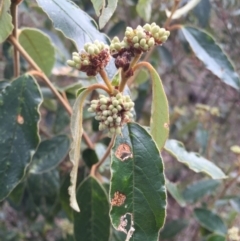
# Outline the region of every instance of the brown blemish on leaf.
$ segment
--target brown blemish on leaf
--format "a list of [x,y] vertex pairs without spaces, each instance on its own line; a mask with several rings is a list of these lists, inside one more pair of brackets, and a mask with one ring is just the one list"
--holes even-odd
[[169,129],[169,124],[168,123],[164,123],[164,128]]
[[126,225],[127,227],[128,221],[126,218],[126,215],[124,215],[120,217],[120,223],[117,229],[119,231],[123,232],[127,234]]
[[133,157],[130,146],[128,144],[124,143],[122,144],[120,144],[117,149],[115,153],[116,157],[122,160],[122,161],[126,161],[125,160]]
[[24,123],[24,119],[20,114],[19,116],[18,114],[17,119],[18,124],[23,124]]
[[117,192],[114,193],[114,196],[112,200],[111,201],[111,205],[114,206],[120,206],[125,202],[126,196],[117,191]]

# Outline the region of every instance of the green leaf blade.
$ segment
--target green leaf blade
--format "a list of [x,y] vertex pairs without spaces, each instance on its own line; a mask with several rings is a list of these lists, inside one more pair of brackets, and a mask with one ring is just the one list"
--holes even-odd
[[6,197],[17,185],[25,174],[25,170],[30,163],[33,153],[37,147],[39,142],[38,129],[38,123],[40,118],[39,107],[42,101],[42,97],[37,84],[33,77],[27,75],[23,75],[17,79],[3,91],[0,97],[0,131],[1,135],[0,140],[0,162],[1,166],[0,177],[0,200]]
[[229,85],[238,90],[240,89],[240,80],[238,75],[235,71],[233,65],[227,56],[224,52],[219,46],[213,38],[213,37],[206,32],[193,27],[183,26],[181,30],[196,56],[205,64],[206,68],[210,70],[213,74],[220,78],[223,82]]
[[49,171],[58,165],[68,153],[69,145],[70,142],[68,137],[65,135],[59,135],[47,140],[41,142],[36,152],[33,157],[33,158],[29,172],[32,173],[38,174]]
[[192,170],[198,173],[203,172],[210,176],[214,179],[221,179],[226,178],[226,176],[221,169],[214,164],[198,154],[193,152],[187,152],[184,146],[181,142],[171,139],[173,140],[167,140],[166,144],[164,148],[180,162],[186,165]]
[[208,230],[214,232],[218,234],[224,235],[227,233],[227,229],[224,223],[220,217],[216,214],[209,210],[202,208],[195,208],[194,210],[194,214],[197,220],[200,224],[202,226]]
[[4,42],[11,33],[13,29],[12,18],[10,14],[8,12],[10,8],[11,2],[10,0],[3,0],[1,1],[0,2],[0,27],[1,31],[0,32],[0,43]]
[[37,29],[25,28],[21,30],[19,37],[19,41],[22,46],[25,50],[47,76],[49,76],[50,75],[55,62],[55,51],[54,47],[51,42],[50,38],[47,35]]
[[[137,124],[133,123],[128,123],[123,129],[122,136],[117,137],[115,144],[112,150],[112,161],[111,165],[112,175],[110,193],[112,208],[110,213],[113,225],[118,230],[123,231],[125,228],[122,221],[127,217],[123,215],[128,215],[132,216],[132,225],[135,230],[133,233],[133,240],[138,241],[153,241],[158,239],[159,231],[163,225],[165,220],[166,198],[165,180],[163,170],[163,163],[158,149],[154,141],[145,129]],[[121,155],[125,156],[127,152],[129,155],[127,159],[121,159]],[[121,203],[117,202],[119,196]]]
[[151,17],[152,7],[152,0],[139,0],[137,4],[136,8],[138,15],[142,18],[147,22],[149,21]]
[[110,227],[109,206],[108,199],[106,193],[103,188],[98,182],[95,178],[90,176],[82,182],[79,186],[77,193],[77,200],[81,209],[81,213],[74,212],[74,236],[77,241],[90,241],[109,240],[110,232]]

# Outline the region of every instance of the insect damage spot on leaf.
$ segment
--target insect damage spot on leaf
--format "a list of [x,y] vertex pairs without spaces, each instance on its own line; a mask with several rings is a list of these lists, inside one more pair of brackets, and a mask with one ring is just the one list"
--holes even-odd
[[122,160],[123,161],[127,160],[128,159],[133,157],[133,155],[131,151],[131,149],[129,145],[125,143],[121,144],[120,144],[117,149],[115,153],[116,157]]
[[114,196],[112,200],[111,201],[111,205],[114,206],[120,206],[125,202],[126,196],[117,191],[117,192],[114,193]]
[[23,124],[24,123],[24,119],[20,114],[19,116],[18,114],[17,119],[18,124]]

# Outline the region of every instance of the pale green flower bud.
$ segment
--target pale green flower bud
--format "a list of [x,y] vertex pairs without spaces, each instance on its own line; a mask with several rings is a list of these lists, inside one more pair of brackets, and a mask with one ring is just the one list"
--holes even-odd
[[78,69],[80,69],[81,64],[80,66],[80,64],[76,64],[75,67]]
[[107,109],[107,105],[104,105],[104,104],[100,106],[101,111],[102,110],[106,110]]
[[76,63],[72,60],[67,60],[67,64],[71,67],[76,67]]
[[105,98],[101,98],[99,102],[102,104],[107,104],[108,100],[107,102],[107,98],[103,97]]
[[106,119],[110,122],[113,122],[113,117],[110,116]]
[[110,110],[111,110],[115,107],[113,105],[109,105],[108,108]]
[[140,44],[142,47],[145,46],[146,42],[146,39],[141,39],[140,42]]
[[108,111],[106,110],[105,110],[101,113],[105,116],[109,115],[108,114]]
[[151,27],[157,26],[156,25],[156,23],[154,21],[151,25]]
[[120,42],[119,38],[116,36],[112,39],[113,44],[114,43]]
[[138,33],[137,31],[137,35],[139,39],[145,38],[146,36],[146,35],[143,31],[139,31]]
[[73,58],[74,56],[79,57],[79,53],[75,52],[72,53]]
[[112,110],[113,115],[114,114],[118,113],[118,109],[114,108]]
[[116,96],[116,100],[117,98],[118,100],[122,98],[122,94],[120,93],[119,92]]
[[132,40],[133,43],[138,43],[139,39],[137,36],[134,36]]
[[155,43],[155,41],[153,37],[151,37],[148,41],[148,45],[149,47],[153,47]]
[[121,44],[119,43],[115,43],[114,46],[116,50],[120,50],[121,48]]
[[140,47],[139,43],[135,43],[137,44],[134,44],[134,48],[136,48],[136,49]]
[[86,66],[90,64],[91,63],[87,60],[85,60],[81,63]]
[[115,120],[118,116],[116,113],[112,115],[112,116]]
[[89,46],[87,52],[91,55],[95,54],[94,53],[94,49],[95,50],[93,46]]
[[84,45],[84,49],[87,53],[88,51],[89,46],[93,45],[91,43],[87,43]]
[[163,36],[162,38],[161,36],[161,41],[164,42],[169,38],[167,36]]
[[145,24],[143,27],[143,29],[150,32],[151,28],[151,25],[149,24]]
[[118,134],[121,134],[121,127],[117,127],[115,131],[117,135]]
[[88,109],[88,112],[94,112],[94,111],[90,106]]
[[108,120],[107,120],[103,123],[108,126],[109,124]]
[[105,129],[106,129],[106,125],[102,123],[100,123],[99,126],[99,130],[101,131]]
[[117,123],[120,123],[121,121],[121,117],[117,117],[116,120]]
[[111,116],[112,115],[112,111],[110,110],[108,110],[108,115]]
[[111,127],[109,130],[111,134],[115,134],[116,130],[114,127]]
[[150,48],[149,47],[146,43],[142,48],[146,51]]
[[153,34],[158,33],[160,29],[158,26],[154,26],[153,28],[152,26],[151,33]]
[[122,107],[123,106],[119,105],[116,107],[118,111],[121,111],[122,109]]
[[80,63],[80,57],[78,56],[73,56],[73,61],[77,63]]
[[115,107],[116,106],[119,104],[118,100],[113,100],[112,103]]

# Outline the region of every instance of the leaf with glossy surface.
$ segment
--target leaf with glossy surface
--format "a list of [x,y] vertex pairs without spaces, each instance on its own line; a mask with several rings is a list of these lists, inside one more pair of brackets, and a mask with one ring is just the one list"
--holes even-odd
[[165,224],[163,229],[161,230],[160,235],[160,239],[169,239],[174,237],[186,228],[188,224],[186,220],[179,219],[177,220],[173,220]]
[[185,190],[183,192],[183,194],[182,194],[185,200],[190,202],[194,202],[206,195],[209,194],[213,194],[216,189],[220,184],[220,182],[221,181],[209,179],[211,180],[201,180],[192,184],[187,186]]
[[187,152],[184,146],[181,142],[171,139],[173,140],[167,140],[166,144],[164,148],[180,162],[185,164],[192,170],[198,173],[199,172],[203,172],[207,174],[213,178],[214,179],[221,179],[226,178],[226,176],[219,167],[218,167],[213,163],[201,156],[197,153],[191,152]]
[[150,20],[152,9],[152,0],[139,0],[137,4],[136,8],[138,15],[146,21],[148,22]]
[[36,29],[27,28],[23,28],[25,29],[22,29],[19,35],[19,41],[22,46],[25,50],[30,56],[37,64],[46,75],[50,75],[55,62],[55,51],[54,47],[51,42],[50,38],[44,33]]
[[207,240],[208,241],[226,241],[226,237],[221,235],[215,234],[213,234],[209,236]]
[[29,172],[32,173],[38,174],[49,171],[58,165],[64,158],[67,154],[69,149],[69,142],[70,144],[69,138],[65,135],[60,135],[52,138],[48,140],[42,141],[33,157]]
[[130,216],[132,220],[131,226],[135,229],[132,240],[139,241],[158,241],[159,231],[164,224],[166,205],[166,194],[164,172],[163,162],[158,149],[152,138],[144,128],[135,123],[127,123],[122,130],[122,136],[117,136],[111,155],[112,160],[111,167],[112,176],[111,180],[110,195],[112,209],[110,213],[113,225],[117,230],[127,232],[125,222],[128,216]]
[[182,26],[181,30],[196,56],[205,64],[206,68],[210,70],[213,74],[220,78],[223,82],[229,85],[238,90],[239,90],[240,86],[240,80],[238,75],[235,71],[233,65],[226,54],[224,52],[216,42],[211,35],[204,31],[193,27],[186,26]]
[[78,188],[77,193],[77,200],[81,209],[81,213],[74,212],[74,236],[77,241],[90,241],[109,240],[110,232],[109,204],[107,195],[103,188],[96,179],[90,176],[81,183]]
[[87,166],[90,168],[92,167],[92,165],[96,164],[98,161],[98,157],[96,152],[95,151],[95,150],[88,148],[86,149],[82,152],[82,157]]
[[171,195],[177,202],[181,207],[185,207],[186,205],[186,203],[183,197],[181,192],[178,187],[179,186],[175,183],[173,183],[167,180],[166,182],[166,186],[168,191]]
[[216,214],[209,210],[202,208],[195,208],[194,210],[194,214],[196,219],[202,227],[203,227],[212,232],[216,232],[215,233],[224,235],[227,233],[227,229],[224,223],[220,217]]
[[84,44],[87,42],[92,42],[96,40],[106,42],[106,37],[101,33],[97,30],[93,23],[94,21],[90,16],[83,11],[76,5],[72,1],[68,0],[37,0],[38,5],[42,8],[44,12],[46,12],[49,17],[53,22],[55,28],[63,32],[66,37],[69,38],[75,42],[79,50],[83,48]]
[[1,167],[0,172],[0,200],[6,197],[17,185],[25,174],[25,171],[31,160],[33,153],[37,147],[39,142],[38,129],[38,124],[40,117],[38,109],[42,101],[41,92],[40,94],[39,88],[34,78],[29,75],[23,75],[15,80],[14,82],[3,90],[0,95],[0,134],[1,132],[0,141],[0,163]]
[[0,43],[1,43],[7,39],[7,38],[11,33],[13,29],[12,18],[8,11],[10,10],[11,1],[9,0],[1,0],[0,3],[0,30],[1,28],[0,35]]
[[76,191],[77,175],[80,156],[80,150],[83,131],[82,125],[83,115],[83,109],[84,101],[89,93],[88,89],[84,88],[83,88],[79,91],[79,95],[74,104],[73,108],[73,112],[71,118],[71,122],[70,126],[73,140],[72,142],[71,149],[69,154],[70,158],[71,163],[72,161],[73,167],[70,175],[71,177],[71,185],[69,188],[70,202],[70,206],[75,210],[79,212],[80,211],[76,198]]

